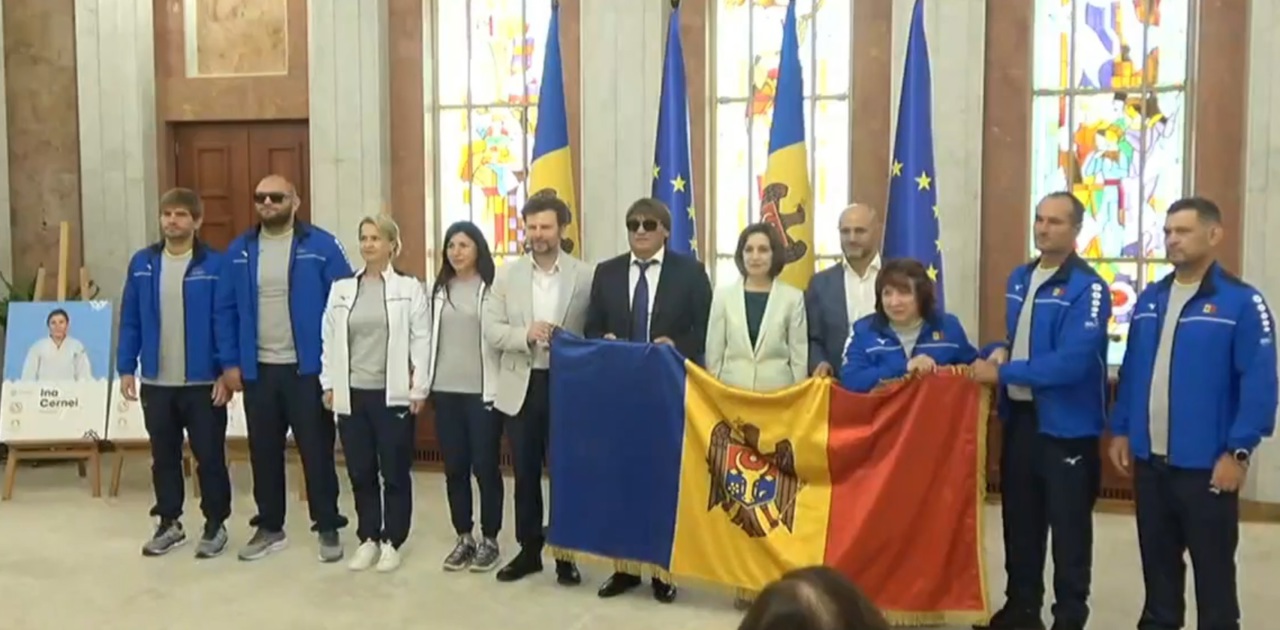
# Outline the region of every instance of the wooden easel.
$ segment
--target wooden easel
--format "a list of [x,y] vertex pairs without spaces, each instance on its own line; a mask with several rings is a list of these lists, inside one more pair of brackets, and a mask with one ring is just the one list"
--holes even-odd
[[[101,474],[100,443],[95,437],[64,441],[7,443],[9,452],[5,470],[4,485],[0,500],[10,500],[13,494],[19,461],[60,460],[78,460],[79,476],[89,475],[92,497],[101,497]],[[58,281],[56,291],[56,301],[67,300],[67,280],[70,261],[70,224],[64,220],[60,225]],[[33,300],[38,301],[45,296],[46,270],[42,265],[37,271]],[[81,266],[79,279],[81,299],[88,299],[92,286],[86,267]]]

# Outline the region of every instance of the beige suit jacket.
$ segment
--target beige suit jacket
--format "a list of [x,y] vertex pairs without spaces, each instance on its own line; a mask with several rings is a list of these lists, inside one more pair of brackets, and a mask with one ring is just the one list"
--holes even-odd
[[771,288],[756,343],[751,345],[746,316],[743,283],[738,281],[730,285],[718,288],[713,297],[706,341],[706,365],[709,372],[724,384],[746,390],[765,392],[783,389],[806,379],[808,374],[808,333],[803,291],[777,280]]
[[[493,402],[497,410],[508,416],[516,416],[523,406],[532,369],[533,353],[527,341],[527,332],[533,320],[533,260],[527,254],[500,268],[483,309],[484,340],[499,356]],[[563,275],[555,324],[567,331],[580,336],[583,332],[595,265],[581,261],[567,253],[561,253],[558,264]]]

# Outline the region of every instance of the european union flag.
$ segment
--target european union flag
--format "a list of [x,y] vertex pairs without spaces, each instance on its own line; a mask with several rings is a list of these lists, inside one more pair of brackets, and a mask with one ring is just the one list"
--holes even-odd
[[914,7],[909,36],[897,122],[883,249],[886,258],[914,258],[923,263],[936,284],[937,307],[942,308],[944,303],[943,266],[933,152],[931,71],[923,20],[923,0],[917,0]]
[[672,228],[667,248],[678,253],[696,255],[696,228],[691,177],[689,114],[683,52],[679,29],[679,6],[671,14],[669,20],[653,171],[652,197],[662,201],[672,212]]

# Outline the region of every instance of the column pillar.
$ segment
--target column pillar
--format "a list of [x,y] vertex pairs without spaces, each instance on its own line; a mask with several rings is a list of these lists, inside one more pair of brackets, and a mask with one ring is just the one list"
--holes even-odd
[[335,233],[353,257],[358,249],[357,223],[362,216],[386,210],[390,199],[390,148],[388,0],[309,0],[309,108],[312,214],[316,224]]
[[[75,0],[75,26],[84,265],[101,290],[99,298],[117,300],[122,290],[127,262],[132,253],[158,237],[158,187],[153,2],[133,0]],[[70,270],[72,283],[78,282],[78,270]]]
[[[11,207],[9,177],[8,116],[7,105],[7,93],[5,87],[5,64],[0,61],[0,225],[7,231],[8,235],[0,238],[0,273],[12,283],[14,279],[14,270],[13,249],[14,232],[11,216]],[[4,51],[4,11],[0,9],[0,52]]]
[[[948,310],[960,318],[971,335],[976,337],[978,332],[981,228],[981,198],[985,59],[986,3],[980,1],[927,0],[925,4],[925,25],[932,74],[934,153]],[[893,51],[891,87],[891,144],[895,136],[906,51],[914,0],[893,0]]]
[[[1262,292],[1274,314],[1280,307],[1280,252],[1273,246],[1280,237],[1280,66],[1273,61],[1280,57],[1280,45],[1272,37],[1280,27],[1280,0],[1252,0],[1250,14],[1248,81],[1245,162],[1246,177],[1243,216],[1243,271],[1245,279]],[[1242,494],[1242,498],[1280,504],[1280,446],[1274,437],[1265,441],[1256,454]]]
[[581,166],[582,213],[584,233],[584,259],[598,262],[628,250],[623,217],[631,202],[650,194],[667,22],[671,0],[584,0],[581,4],[582,155],[574,158]]

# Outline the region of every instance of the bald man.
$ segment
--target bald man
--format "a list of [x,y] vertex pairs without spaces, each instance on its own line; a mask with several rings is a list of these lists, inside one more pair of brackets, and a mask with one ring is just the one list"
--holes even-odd
[[881,264],[879,248],[880,240],[880,222],[878,212],[868,204],[856,203],[846,208],[840,215],[838,226],[844,259],[840,263],[822,271],[813,277],[806,292],[806,313],[809,324],[809,370],[813,376],[832,376],[838,372],[853,322],[874,311],[876,298],[874,286]]
[[219,279],[215,310],[215,332],[218,358],[226,385],[236,392],[243,389],[257,514],[249,523],[258,529],[239,554],[240,560],[258,560],[286,547],[284,529],[286,492],[284,454],[290,428],[302,461],[313,531],[318,531],[321,562],[337,562],[344,555],[338,531],[348,523],[337,508],[338,484],[335,466],[335,424],[322,407],[319,379],[321,352],[320,327],[331,284],[353,273],[342,246],[333,235],[296,217],[301,200],[292,182],[274,174],[263,179],[257,186],[253,198],[260,223],[230,243]]

